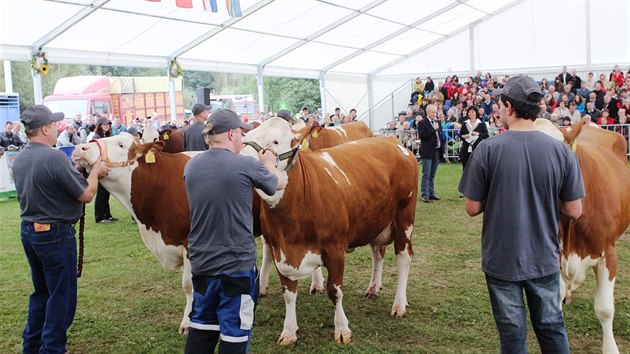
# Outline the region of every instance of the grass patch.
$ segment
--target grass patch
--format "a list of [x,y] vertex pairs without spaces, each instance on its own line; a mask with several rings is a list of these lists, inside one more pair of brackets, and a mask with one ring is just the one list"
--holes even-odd
[[[333,305],[326,295],[308,295],[309,280],[300,281],[297,308],[299,329],[297,345],[286,349],[275,344],[283,327],[284,307],[277,275],[272,273],[268,297],[262,298],[257,311],[251,353],[488,353],[498,351],[498,340],[480,264],[481,217],[470,218],[464,213],[463,201],[456,190],[461,174],[461,164],[440,164],[436,179],[437,194],[444,200],[428,204],[418,203],[414,239],[414,252],[408,284],[408,317],[395,320],[389,316],[396,288],[396,265],[391,246],[386,256],[381,296],[372,302],[363,297],[372,272],[369,248],[360,248],[346,256],[344,306],[353,334],[353,343],[345,346],[333,344]],[[69,351],[73,353],[165,353],[184,352],[185,338],[177,334],[185,302],[181,284],[181,272],[167,273],[141,242],[136,224],[131,223],[127,212],[112,198],[112,213],[121,220],[109,225],[95,225],[91,203],[87,208],[85,259],[83,276],[79,281],[79,297],[76,318],[69,332]],[[25,323],[28,298],[31,288],[30,275],[19,237],[19,204],[14,200],[0,202],[1,237],[0,260],[0,352],[21,352],[21,331]],[[565,311],[571,349],[575,353],[591,353],[601,351],[601,327],[593,312],[595,277],[591,274],[583,286],[574,295],[572,303]],[[627,233],[618,243],[619,272],[615,289],[616,312],[614,326],[615,337],[621,352],[630,352],[630,244]],[[529,351],[539,352],[534,333],[530,330]]]

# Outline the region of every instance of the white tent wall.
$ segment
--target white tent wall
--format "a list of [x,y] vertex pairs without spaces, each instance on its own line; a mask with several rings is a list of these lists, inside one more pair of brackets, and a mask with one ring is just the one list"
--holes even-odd
[[323,111],[332,113],[336,107],[340,107],[342,112],[347,114],[352,108],[356,109],[359,116],[363,115],[369,110],[368,95],[367,76],[361,75],[334,75],[330,74],[325,77],[326,98],[325,99],[326,107],[322,107]]

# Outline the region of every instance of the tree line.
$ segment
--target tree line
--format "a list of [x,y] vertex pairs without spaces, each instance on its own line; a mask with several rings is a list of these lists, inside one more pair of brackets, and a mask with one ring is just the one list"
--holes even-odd
[[[276,112],[280,109],[287,109],[296,114],[306,105],[312,111],[320,107],[319,80],[277,77],[264,77],[265,95],[265,108],[261,107],[261,111]],[[184,105],[190,110],[196,99],[196,88],[207,87],[216,95],[241,94],[253,95],[258,101],[258,92],[255,75],[193,71],[184,71],[182,75],[184,83]],[[43,98],[52,94],[57,81],[63,77],[84,75],[127,76],[167,76],[166,69],[106,66],[51,64],[49,68],[49,73],[41,76]],[[30,62],[11,62],[11,70],[14,92],[20,95],[20,112],[34,103],[33,87]],[[4,81],[4,68],[0,65],[0,91],[6,92]]]

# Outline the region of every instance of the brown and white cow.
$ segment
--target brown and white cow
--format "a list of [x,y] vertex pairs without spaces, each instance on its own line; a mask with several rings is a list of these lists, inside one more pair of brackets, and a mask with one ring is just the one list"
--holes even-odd
[[[160,153],[165,143],[161,141],[150,142],[143,144],[137,143],[130,134],[122,133],[116,136],[99,139],[90,143],[77,146],[73,158],[81,165],[89,168],[99,156],[111,169],[109,175],[101,179],[100,183],[127,209],[137,223],[142,239],[149,250],[157,257],[164,268],[169,271],[175,271],[182,268],[182,286],[186,295],[186,304],[179,330],[182,335],[188,330],[189,314],[192,308],[192,279],[190,262],[187,256],[187,241],[190,225],[189,206],[183,176],[184,167],[194,153],[182,153],[176,154]],[[145,161],[148,152],[154,156],[155,162]],[[165,200],[168,205],[177,207],[165,207]],[[154,193],[157,189],[161,193]]]
[[588,125],[577,124],[572,126],[572,132],[552,127],[548,120],[540,119],[536,121],[537,128],[571,145],[574,151],[582,172],[586,195],[583,201],[583,215],[576,221],[572,222],[567,218],[561,217],[559,236],[562,248],[561,270],[565,303],[570,302],[572,293],[585,279],[587,271],[592,267],[596,275],[597,287],[594,304],[595,313],[601,324],[603,332],[603,342],[602,349],[604,353],[619,353],[613,334],[614,302],[614,286],[617,273],[617,257],[615,245],[620,236],[624,233],[630,223],[630,189],[627,184],[630,179],[630,171],[626,164],[627,142],[620,134]]
[[[354,122],[345,125],[333,127],[312,126],[310,123],[302,127],[292,126],[293,131],[298,129],[300,135],[304,137],[302,140],[302,147],[315,151],[336,146],[351,141],[372,137],[373,133],[365,123],[361,122]],[[271,251],[263,235],[262,263],[260,277],[260,292],[261,296],[265,296],[268,290],[269,276],[273,261]],[[310,290],[311,294],[324,291],[324,278],[320,267],[313,272]],[[255,235],[261,235],[259,214],[260,200],[257,194],[254,197],[254,229]]]
[[186,128],[180,128],[175,130],[169,129],[163,129],[159,132],[153,125],[149,124],[144,129],[142,133],[142,141],[145,142],[162,141],[165,143],[164,147],[161,151],[168,153],[178,153],[184,151],[184,132]]
[[257,158],[257,149],[264,148],[272,150],[281,158],[279,166],[287,180],[287,187],[271,196],[259,193],[263,201],[260,215],[263,233],[271,249],[280,277],[286,309],[284,328],[279,339],[280,344],[296,343],[298,328],[296,314],[297,280],[309,276],[314,270],[323,265],[328,269],[327,293],[335,305],[334,321],[335,325],[334,338],[337,343],[350,343],[351,331],[342,305],[345,252],[360,246],[370,245],[372,249],[373,269],[368,293],[377,296],[382,284],[383,251],[386,245],[393,242],[398,266],[398,285],[391,313],[394,316],[405,316],[407,303],[406,290],[410,264],[413,253],[411,239],[414,225],[418,177],[417,163],[413,154],[393,139],[381,138],[368,138],[317,151],[298,151],[302,137],[294,135],[289,124],[280,118],[266,120],[259,128],[249,132],[244,139],[246,145],[240,153]]

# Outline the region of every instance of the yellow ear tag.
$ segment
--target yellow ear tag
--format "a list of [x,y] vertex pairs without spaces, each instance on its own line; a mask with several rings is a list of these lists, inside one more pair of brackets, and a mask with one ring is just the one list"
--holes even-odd
[[304,139],[301,145],[301,149],[303,150],[307,150],[309,147],[309,141],[308,139]]
[[319,134],[318,135],[318,131],[314,131],[312,134],[313,139],[314,138],[317,138]]
[[165,132],[163,135],[163,140],[165,141],[170,139],[169,135]]
[[149,164],[157,162],[156,161],[155,155],[152,151],[148,151],[145,156],[145,162]]

